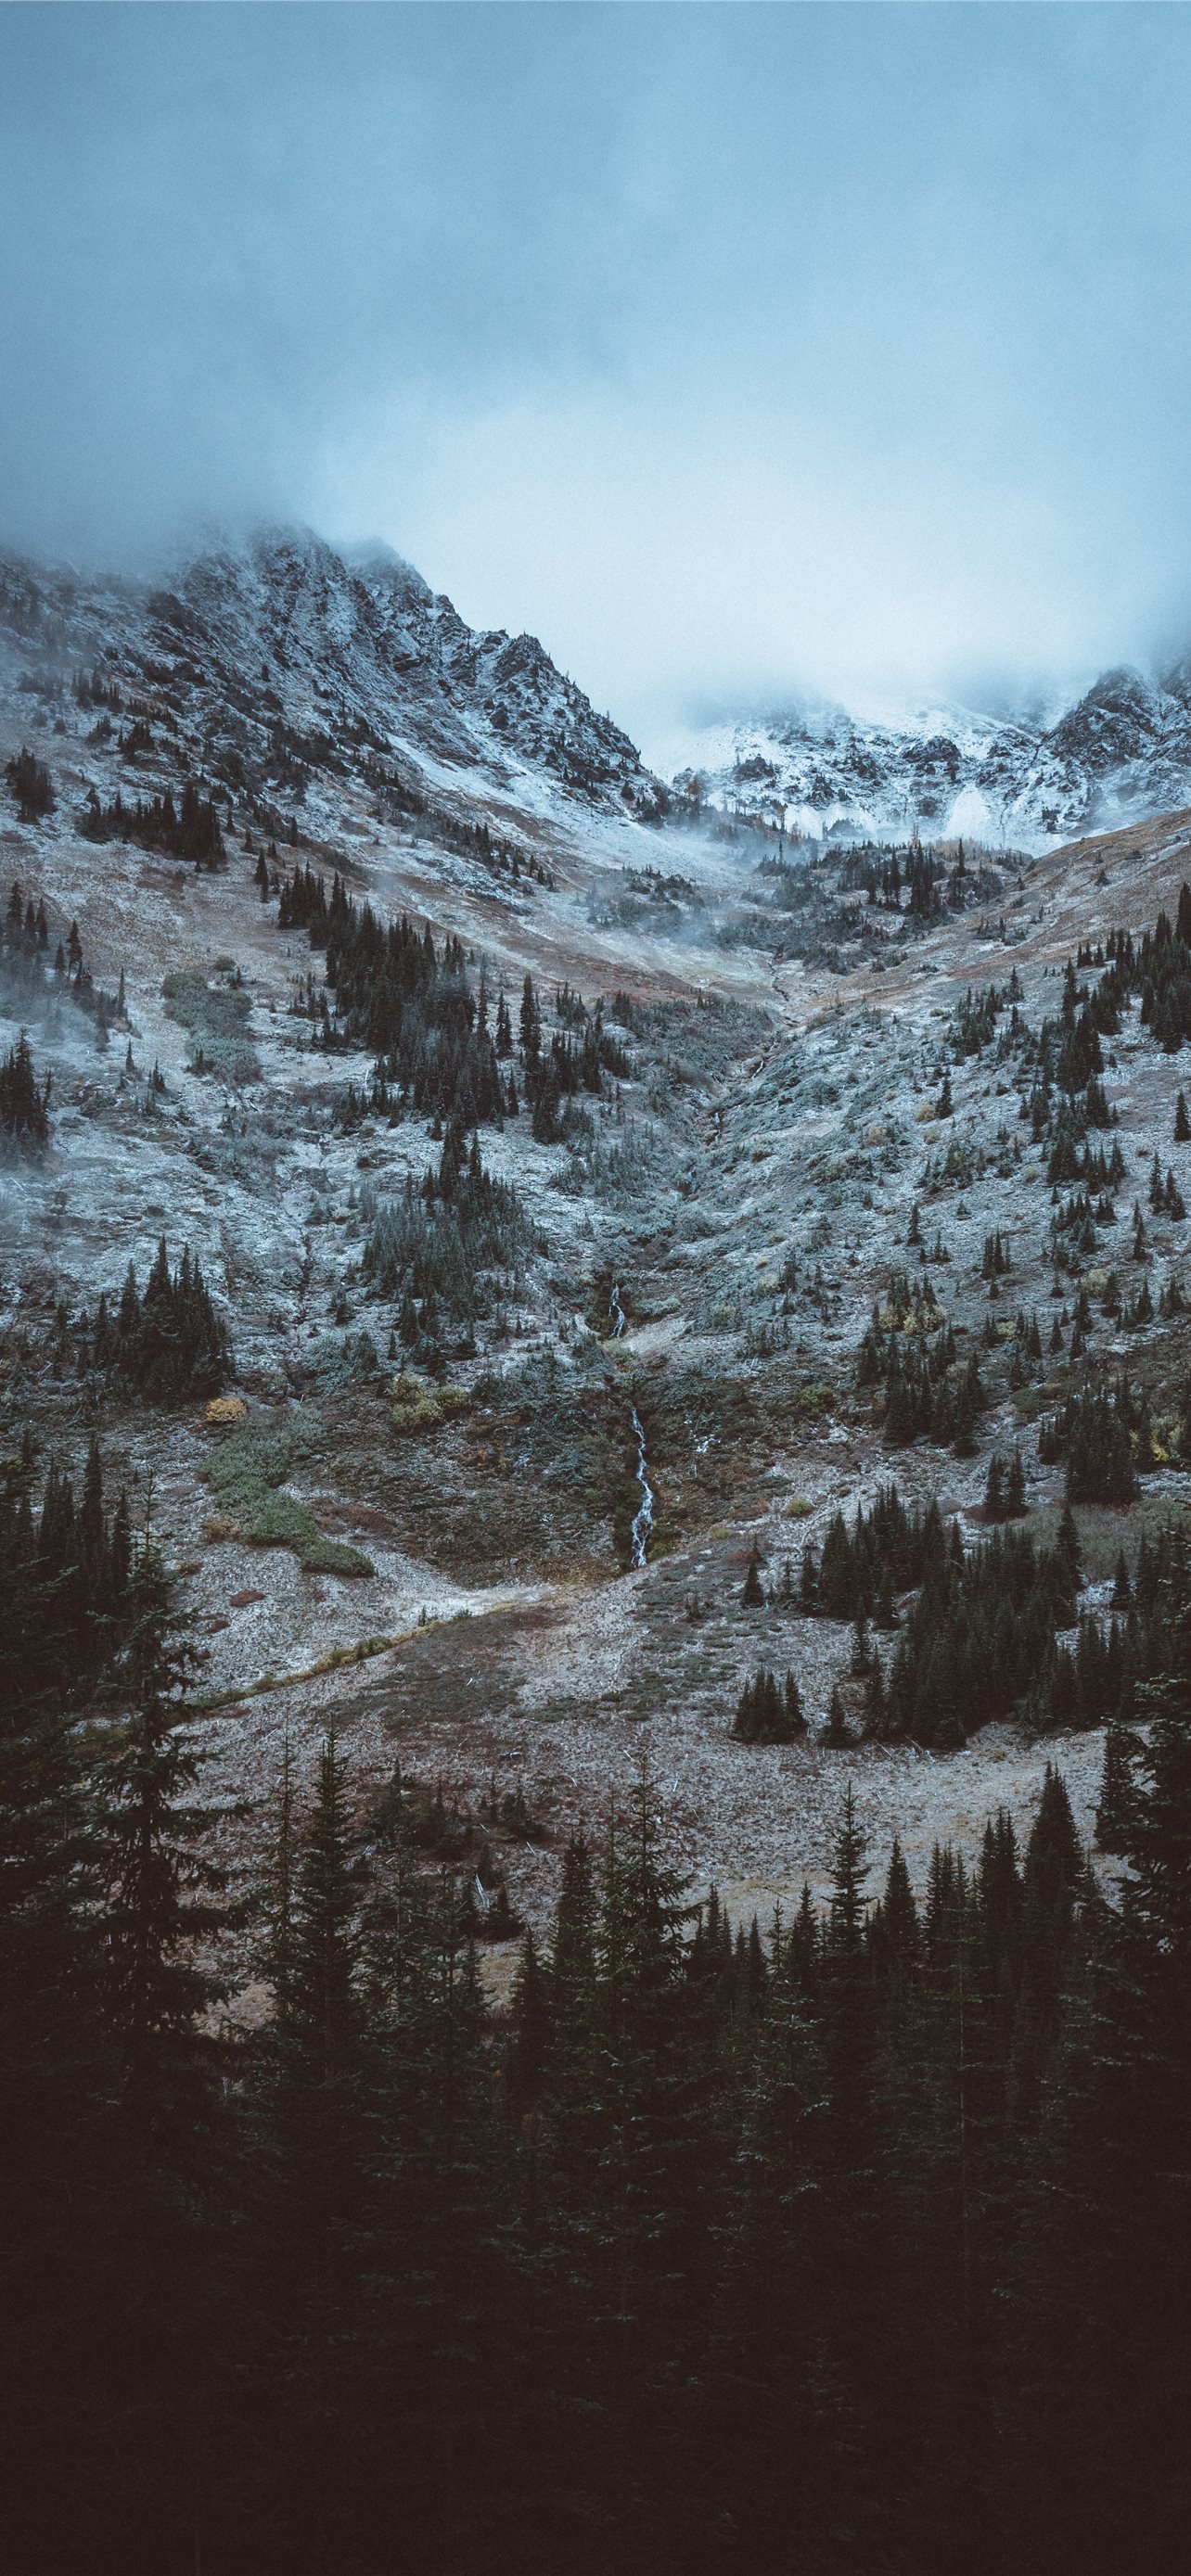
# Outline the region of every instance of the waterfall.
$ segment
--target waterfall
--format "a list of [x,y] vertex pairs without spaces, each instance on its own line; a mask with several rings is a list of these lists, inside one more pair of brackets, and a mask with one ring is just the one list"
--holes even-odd
[[641,1489],[641,1503],[631,1525],[630,1540],[630,1568],[635,1569],[644,1567],[647,1561],[648,1546],[653,1524],[654,1506],[654,1495],[647,1478],[645,1434],[637,1411],[633,1406],[631,1413],[631,1422],[638,1449],[637,1481]]
[[613,1319],[612,1332],[610,1338],[617,1339],[624,1333],[627,1319],[620,1299],[619,1282],[613,1282],[611,1289],[608,1312]]

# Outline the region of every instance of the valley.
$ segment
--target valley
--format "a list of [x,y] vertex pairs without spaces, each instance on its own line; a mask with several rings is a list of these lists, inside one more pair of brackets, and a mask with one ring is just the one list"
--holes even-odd
[[[49,774],[53,805],[30,817],[3,793],[0,1054],[29,1039],[37,1083],[51,1077],[48,1144],[0,1167],[0,1441],[35,1498],[50,1462],[79,1481],[94,1431],[106,1480],[167,1543],[200,1661],[194,1692],[214,1786],[245,1810],[219,1829],[233,1861],[267,1832],[287,1744],[306,1781],[333,1720],[361,1813],[399,1771],[470,1815],[524,1793],[534,1833],[488,1831],[488,1866],[517,1923],[548,1926],[568,1834],[598,1825],[648,1768],[673,1853],[699,1895],[714,1881],[737,1920],[824,1890],[845,1780],[878,1851],[897,1833],[920,1888],[937,1838],[972,1847],[998,1805],[1028,1821],[1049,1760],[1060,1764],[1082,1834],[1092,1835],[1105,1737],[1090,1708],[1059,1724],[1039,1702],[905,1732],[873,1718],[915,1599],[904,1583],[884,1630],[807,1601],[803,1565],[893,1481],[909,1510],[937,1509],[969,1560],[989,1540],[988,1466],[1021,1455],[1029,1539],[1054,1545],[1066,1495],[1064,1454],[1038,1435],[1084,1387],[1129,1387],[1136,1491],[1078,1504],[1079,1613],[1104,1630],[1119,1562],[1187,1508],[1186,1152],[1173,1139],[1185,1054],[1143,1023],[1136,981],[1100,1045],[1099,1108],[1058,1061],[1117,930],[1142,940],[1191,876],[1191,811],[1036,851],[790,840],[763,818],[682,810],[529,639],[476,638],[403,567],[360,578],[311,541],[289,540],[194,566],[165,601],[6,574],[0,765],[26,748]],[[142,1289],[161,1242],[197,1260],[234,1355],[218,1394],[140,1404],[95,1361],[96,1302],[117,1308],[130,1261]],[[331,985],[316,888],[358,925],[408,923],[450,1009],[378,1083],[383,982]],[[189,778],[216,819],[219,863],[206,866],[119,827],[137,801],[180,795]],[[730,1733],[743,1689],[763,1669],[794,1682],[806,1726],[788,1742],[741,1742]],[[449,1027],[498,1089],[468,1114],[440,1097]],[[935,1431],[891,1421],[890,1346],[904,1387],[935,1367]],[[463,1277],[455,1235],[473,1207],[490,1249]],[[503,1992],[516,1953],[494,1944],[485,1972]],[[1106,1166],[1076,1207],[1089,1154]]]

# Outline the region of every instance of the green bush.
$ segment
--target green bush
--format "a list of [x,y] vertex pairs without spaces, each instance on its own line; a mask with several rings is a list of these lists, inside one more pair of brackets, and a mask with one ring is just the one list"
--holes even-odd
[[186,971],[167,975],[162,988],[169,1015],[188,1031],[191,1038],[191,1059],[196,1070],[211,1071],[236,1087],[260,1079],[260,1061],[246,1031],[252,1005],[249,995],[239,987],[212,988],[201,976]]
[[222,1527],[251,1545],[286,1547],[298,1557],[304,1570],[351,1576],[371,1575],[376,1569],[359,1550],[323,1537],[310,1509],[283,1489],[284,1479],[312,1450],[318,1429],[317,1417],[298,1408],[282,1419],[261,1417],[222,1437],[212,1455],[205,1474],[222,1507]]

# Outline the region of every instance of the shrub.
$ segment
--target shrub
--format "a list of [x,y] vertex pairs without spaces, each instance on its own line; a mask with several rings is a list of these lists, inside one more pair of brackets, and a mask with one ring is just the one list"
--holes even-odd
[[259,1417],[224,1436],[212,1455],[205,1473],[223,1508],[211,1534],[238,1537],[249,1544],[285,1547],[297,1556],[305,1571],[364,1577],[375,1572],[370,1560],[352,1547],[323,1537],[309,1507],[282,1489],[285,1477],[312,1449],[318,1423],[296,1409],[287,1419]]
[[246,1031],[251,1009],[250,997],[239,987],[211,988],[201,976],[183,972],[166,976],[162,990],[170,1016],[186,1029],[192,1038],[191,1059],[193,1070],[211,1072],[237,1087],[259,1079],[261,1069],[259,1059]]

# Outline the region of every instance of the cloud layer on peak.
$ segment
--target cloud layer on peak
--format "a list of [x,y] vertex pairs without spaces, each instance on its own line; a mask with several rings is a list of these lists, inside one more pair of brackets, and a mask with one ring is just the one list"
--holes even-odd
[[1162,657],[1191,633],[1191,539],[1184,426],[1191,406],[1191,19],[1183,10],[846,8],[10,8],[0,14],[0,455],[0,538],[39,550],[141,558],[202,517],[300,516],[341,542],[381,535],[478,624],[534,630],[593,695],[648,742],[678,711],[770,703],[801,689],[861,700],[958,688],[977,696],[1074,684],[1108,661]]

